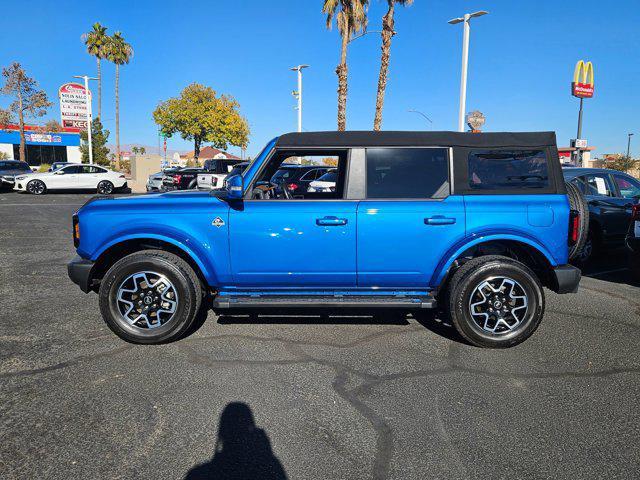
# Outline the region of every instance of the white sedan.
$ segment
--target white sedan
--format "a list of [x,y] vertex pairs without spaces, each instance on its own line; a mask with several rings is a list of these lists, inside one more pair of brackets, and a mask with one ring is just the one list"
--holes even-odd
[[127,183],[124,174],[95,165],[79,164],[71,164],[51,172],[37,173],[15,177],[14,190],[28,192],[37,195],[43,194],[50,190],[73,190],[95,190],[100,194],[110,194],[116,189],[125,187]]
[[310,183],[307,192],[335,192],[336,183],[338,174],[336,169],[332,169],[320,177],[316,180]]

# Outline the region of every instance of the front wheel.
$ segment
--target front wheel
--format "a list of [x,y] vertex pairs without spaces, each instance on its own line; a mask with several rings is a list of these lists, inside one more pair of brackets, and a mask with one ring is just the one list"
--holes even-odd
[[36,195],[41,195],[46,193],[46,186],[43,181],[39,180],[31,180],[26,186],[26,190],[30,193]]
[[538,326],[542,318],[545,305],[543,289],[536,275],[525,265],[508,257],[498,256],[486,256],[473,259],[464,264],[454,275],[450,283],[448,304],[452,322],[462,337],[475,346],[493,348],[506,348],[519,344],[531,336]]
[[105,275],[100,285],[99,296],[100,309],[103,317],[109,328],[125,341],[143,344],[158,344],[176,340],[188,331],[200,314],[203,307],[203,288],[193,269],[181,258],[168,252],[157,250],[145,250],[128,255],[116,262]]
[[103,194],[107,195],[112,193],[114,189],[114,184],[109,181],[105,180],[98,182],[97,189],[97,193],[99,194]]

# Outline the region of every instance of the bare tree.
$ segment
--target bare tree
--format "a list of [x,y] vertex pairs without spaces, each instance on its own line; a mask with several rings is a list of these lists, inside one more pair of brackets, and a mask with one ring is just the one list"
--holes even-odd
[[16,99],[10,104],[9,109],[12,113],[17,113],[18,117],[20,134],[20,144],[19,153],[21,161],[26,161],[25,137],[24,128],[25,124],[24,120],[26,116],[34,118],[44,116],[47,110],[52,104],[48,99],[45,90],[37,90],[38,84],[36,80],[28,76],[20,64],[15,62],[8,67],[3,68],[2,74],[4,78],[5,82],[1,90],[3,94],[12,96]]

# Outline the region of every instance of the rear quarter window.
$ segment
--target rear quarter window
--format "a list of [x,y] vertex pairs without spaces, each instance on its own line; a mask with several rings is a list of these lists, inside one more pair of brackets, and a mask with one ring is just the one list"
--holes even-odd
[[550,184],[548,170],[546,151],[542,149],[523,150],[519,149],[488,150],[472,150],[468,157],[468,187],[472,190],[490,190],[494,191],[528,189],[534,190],[548,188]]

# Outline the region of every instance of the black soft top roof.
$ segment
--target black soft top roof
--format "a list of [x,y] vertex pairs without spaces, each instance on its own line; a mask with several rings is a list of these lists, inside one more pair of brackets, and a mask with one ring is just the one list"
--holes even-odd
[[363,147],[386,146],[434,146],[483,147],[529,147],[556,146],[556,139],[555,132],[502,132],[480,133],[441,131],[384,131],[380,132],[372,131],[326,131],[322,132],[315,132],[287,133],[277,138],[276,147],[302,148],[307,147]]

